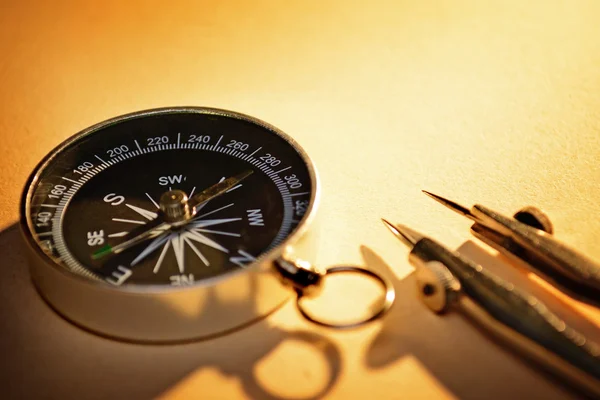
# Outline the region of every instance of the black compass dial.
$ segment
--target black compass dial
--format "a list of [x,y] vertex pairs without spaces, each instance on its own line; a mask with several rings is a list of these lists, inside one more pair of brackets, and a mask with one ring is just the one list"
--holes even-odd
[[[273,128],[244,116],[212,110],[163,110],[123,117],[95,127],[76,136],[55,151],[42,164],[25,206],[28,225],[42,250],[59,265],[92,279],[100,279],[114,285],[187,285],[244,268],[270,249],[282,243],[301,222],[313,199],[313,177],[305,157],[291,141]],[[196,206],[193,213],[117,253],[101,254],[103,249],[116,249],[148,227],[150,231],[166,218],[161,209],[161,198],[167,192],[184,193],[191,200],[207,189],[245,171],[252,173],[217,197]]]

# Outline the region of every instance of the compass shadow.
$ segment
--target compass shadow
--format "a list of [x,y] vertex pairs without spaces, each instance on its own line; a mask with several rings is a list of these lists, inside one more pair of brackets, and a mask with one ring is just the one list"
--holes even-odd
[[[396,301],[389,313],[385,316],[380,330],[368,347],[364,360],[365,365],[371,370],[383,370],[394,364],[404,362],[410,364],[410,370],[422,369],[429,377],[419,381],[420,387],[427,384],[438,388],[430,394],[445,391],[460,399],[510,398],[531,398],[558,399],[576,398],[555,381],[532,367],[487,336],[456,311],[437,316],[418,300],[414,272],[403,279],[396,278],[391,267],[367,246],[361,246],[361,252],[367,266],[391,279],[396,291]],[[493,256],[470,241],[457,250],[487,267],[489,263],[498,263]],[[398,376],[397,385],[398,393],[403,393],[403,384],[407,393],[414,389],[414,373],[405,378]],[[398,262],[407,262],[405,255],[399,253]]]
[[[341,355],[336,345],[325,337],[308,331],[287,331],[272,324],[265,318],[234,332],[206,340],[174,345],[154,345],[126,343],[101,337],[74,326],[59,316],[41,299],[31,282],[26,260],[26,245],[16,223],[0,233],[0,249],[3,255],[0,270],[0,381],[4,398],[46,398],[127,399],[152,398],[172,394],[184,397],[207,398],[221,397],[217,391],[219,384],[206,385],[206,375],[195,381],[199,374],[208,373],[212,376],[216,373],[223,379],[234,379],[240,384],[233,387],[240,388],[248,397],[271,400],[290,399],[317,399],[328,393],[337,381],[341,370]],[[268,387],[277,387],[278,373],[266,378],[261,374],[261,379],[257,379],[257,365],[286,341],[303,342],[324,357],[329,367],[329,376],[324,386],[316,389],[314,394],[300,397],[278,395],[269,391]],[[295,363],[281,363],[279,357],[275,362],[280,373],[291,375],[303,370]],[[250,302],[239,302],[231,307],[252,309],[256,306]],[[212,295],[203,308],[214,306],[219,299]],[[169,307],[158,302],[155,307]]]

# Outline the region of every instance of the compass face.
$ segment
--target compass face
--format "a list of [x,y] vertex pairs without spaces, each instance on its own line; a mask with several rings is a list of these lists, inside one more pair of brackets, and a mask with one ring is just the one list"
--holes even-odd
[[[248,117],[219,110],[185,108],[136,113],[103,123],[75,136],[52,153],[40,166],[26,194],[23,211],[32,237],[48,258],[61,267],[83,276],[115,285],[192,285],[206,279],[238,271],[286,240],[295,230],[311,209],[315,188],[315,177],[306,157],[291,140],[270,126]],[[167,229],[152,231],[166,218],[161,209],[161,198],[166,192],[183,191],[191,201],[214,185],[247,171],[251,174],[216,197],[195,206],[192,214]],[[113,249],[146,231],[153,233],[131,246],[102,257],[93,257],[102,249]]]

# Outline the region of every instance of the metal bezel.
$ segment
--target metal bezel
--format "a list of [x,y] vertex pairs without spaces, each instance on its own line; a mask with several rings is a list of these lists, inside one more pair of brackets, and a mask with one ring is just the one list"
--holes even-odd
[[[125,340],[158,342],[188,340],[218,334],[248,323],[271,312],[285,301],[292,292],[280,284],[278,276],[273,271],[272,262],[282,256],[292,247],[299,253],[303,253],[302,248],[311,248],[310,241],[304,240],[309,226],[313,221],[320,196],[319,179],[314,165],[304,150],[288,135],[271,125],[248,115],[221,109],[202,107],[166,107],[125,114],[96,124],[75,134],[53,149],[36,167],[28,179],[21,198],[20,213],[20,225],[30,251],[30,268],[34,282],[43,298],[59,313],[76,324],[101,334]],[[262,255],[245,269],[206,279],[187,287],[174,287],[166,285],[127,285],[116,287],[104,282],[87,278],[55,262],[51,257],[44,253],[33,236],[35,232],[28,212],[33,192],[42,172],[61,152],[76,142],[104,128],[130,119],[142,118],[152,114],[194,113],[216,115],[242,120],[259,126],[277,135],[293,147],[308,169],[312,190],[309,207],[298,226],[283,242]],[[221,286],[231,288],[234,281],[243,281],[244,276],[255,281],[257,289],[243,300],[256,303],[257,310],[238,315],[237,321],[219,316],[219,321],[212,330],[210,318],[200,318],[201,324],[194,318],[178,328],[169,329],[164,323],[157,326],[156,321],[162,319],[157,310],[147,315],[155,302],[179,303],[210,296],[209,292]],[[99,302],[107,305],[103,313],[95,312]],[[215,314],[228,314],[226,309],[209,312],[209,316]],[[174,320],[167,315],[162,315],[168,320]]]

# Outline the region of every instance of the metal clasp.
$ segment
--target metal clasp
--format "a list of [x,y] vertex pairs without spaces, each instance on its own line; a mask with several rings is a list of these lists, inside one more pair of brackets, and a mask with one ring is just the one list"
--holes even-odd
[[[381,317],[390,309],[394,302],[395,298],[395,291],[391,282],[382,276],[370,270],[364,268],[353,266],[336,266],[325,269],[319,268],[304,260],[296,259],[292,260],[280,258],[275,261],[275,268],[285,285],[291,286],[297,294],[296,302],[296,306],[301,315],[309,321],[322,326],[339,329],[344,329],[357,327],[373,321]],[[305,297],[314,297],[318,296],[322,289],[325,276],[338,273],[357,273],[373,278],[382,286],[384,294],[384,299],[380,307],[376,308],[368,317],[361,320],[341,324],[320,320],[312,316],[302,305],[302,299]]]

